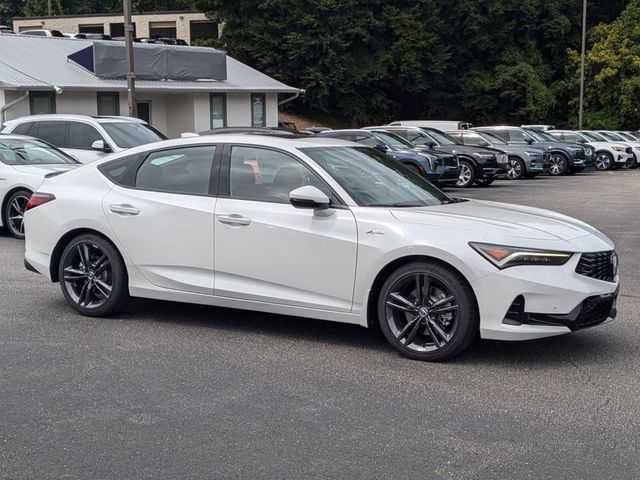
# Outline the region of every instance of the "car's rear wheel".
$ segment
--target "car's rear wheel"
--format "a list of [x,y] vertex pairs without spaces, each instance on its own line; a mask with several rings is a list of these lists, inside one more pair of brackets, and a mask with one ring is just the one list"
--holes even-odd
[[24,228],[24,215],[28,201],[31,195],[31,192],[27,190],[18,190],[11,195],[6,202],[4,216],[5,224],[10,234],[14,237],[20,239],[24,239],[25,235]]
[[417,175],[421,177],[423,177],[422,170],[421,172],[420,168],[415,165],[411,164],[404,164],[404,165],[407,169],[411,171]]
[[510,158],[508,162],[506,177],[509,180],[517,180],[521,178],[526,175],[526,167],[524,163],[521,159],[517,158]]
[[638,161],[637,157],[635,153],[633,153],[633,156],[631,161],[629,164],[629,168],[632,169],[637,169],[638,167]]
[[458,180],[456,186],[463,188],[471,187],[475,181],[476,177],[474,165],[470,162],[466,160],[459,160],[460,168],[460,172]]
[[558,176],[562,175],[566,173],[568,169],[568,160],[563,154],[559,153],[555,153],[551,155],[549,170],[549,174],[553,176]]
[[125,266],[121,256],[114,246],[104,238],[91,234],[86,234],[75,238],[67,245],[62,254],[59,266],[59,278],[63,294],[72,307],[81,314],[89,316],[103,316],[117,313],[126,307],[129,299],[128,286],[128,279]]
[[378,317],[382,332],[392,347],[409,358],[431,361],[450,358],[466,349],[477,336],[479,317],[473,294],[462,277],[452,269],[439,264],[427,262],[415,262],[401,267],[389,276],[382,287],[378,300]]
[[595,166],[597,170],[601,171],[610,170],[613,165],[613,158],[611,154],[607,152],[599,152],[595,159]]

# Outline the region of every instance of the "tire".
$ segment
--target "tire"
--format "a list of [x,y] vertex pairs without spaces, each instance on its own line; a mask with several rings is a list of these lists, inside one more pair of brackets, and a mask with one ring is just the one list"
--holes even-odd
[[484,178],[480,179],[476,179],[475,183],[479,186],[484,187],[486,187],[492,184],[495,180],[495,178],[488,179]]
[[10,234],[17,239],[25,239],[24,226],[24,214],[26,205],[32,193],[31,191],[24,189],[15,192],[7,199],[3,213],[3,222]]
[[633,153],[633,157],[628,167],[630,169],[637,169],[638,167],[638,159],[635,153]]
[[462,188],[468,188],[472,186],[476,180],[476,176],[475,167],[473,163],[467,160],[459,160],[460,168],[460,173],[458,181],[456,182],[456,186]]
[[508,161],[507,174],[506,172],[505,178],[508,180],[518,180],[522,178],[527,175],[526,165],[520,158],[511,157]]
[[390,275],[382,286],[378,299],[377,310],[379,324],[386,339],[392,347],[405,356],[416,360],[433,361],[448,359],[462,352],[477,338],[479,330],[479,315],[475,299],[471,290],[462,276],[449,267],[427,261],[410,263],[399,268]]
[[108,241],[101,237],[91,234],[85,234],[74,238],[65,248],[61,256],[58,270],[61,288],[67,302],[79,313],[86,316],[106,316],[115,314],[123,310],[129,302],[128,277],[123,259],[115,247]]
[[568,168],[568,159],[564,154],[560,153],[553,153],[551,156],[551,163],[549,167],[548,173],[552,176],[559,176],[563,175],[567,172]]
[[595,167],[598,171],[602,171],[611,170],[613,166],[613,162],[614,160],[612,155],[608,152],[598,152],[595,159],[594,163]]

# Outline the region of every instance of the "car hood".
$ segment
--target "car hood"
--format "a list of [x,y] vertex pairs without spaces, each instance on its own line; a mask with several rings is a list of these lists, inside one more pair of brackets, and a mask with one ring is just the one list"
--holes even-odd
[[431,231],[441,229],[451,231],[465,230],[474,233],[475,237],[490,242],[498,242],[506,238],[522,239],[521,246],[528,246],[526,240],[535,241],[545,240],[558,242],[569,241],[592,235],[596,235],[606,242],[612,244],[605,236],[589,225],[576,219],[554,212],[538,208],[487,201],[470,200],[458,203],[427,207],[391,209],[391,213],[398,221],[429,226]]
[[545,149],[534,146],[526,145],[516,145],[511,144],[507,145],[500,145],[500,149],[507,153],[507,154],[522,155],[526,152],[535,152],[540,154],[544,154]]
[[63,172],[71,170],[76,168],[81,165],[67,164],[69,165],[17,165],[13,166],[14,169],[20,172],[43,176],[50,173],[55,172]]
[[585,149],[583,144],[564,142],[543,141],[539,141],[535,142],[529,145],[535,148],[541,148],[545,150],[554,149],[565,149],[568,147],[579,147]]

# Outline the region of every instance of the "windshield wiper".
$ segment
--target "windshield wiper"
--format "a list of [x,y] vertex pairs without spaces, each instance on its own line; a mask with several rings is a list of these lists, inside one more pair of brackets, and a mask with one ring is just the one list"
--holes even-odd
[[457,197],[451,197],[449,200],[445,201],[443,201],[443,204],[449,204],[460,203],[469,201],[468,199]]
[[407,201],[407,202],[385,203],[374,204],[370,204],[367,206],[374,207],[420,207],[429,206],[428,204],[424,203],[419,203]]

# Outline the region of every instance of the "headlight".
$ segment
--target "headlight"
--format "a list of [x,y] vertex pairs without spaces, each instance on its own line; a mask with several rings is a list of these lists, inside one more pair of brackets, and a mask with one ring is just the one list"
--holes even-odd
[[437,164],[437,163],[436,159],[428,155],[424,154],[419,154],[423,157],[428,161],[430,166],[431,170],[436,170]]
[[524,153],[528,156],[540,156],[542,155],[541,152],[531,151],[525,151]]
[[473,152],[472,155],[481,158],[489,158],[493,156],[492,154],[486,154],[478,152]]
[[569,146],[566,147],[567,149],[577,151],[584,150],[583,147],[569,145]]
[[532,249],[490,244],[469,242],[469,245],[492,264],[501,270],[510,267],[524,265],[564,265],[571,257],[573,253]]
[[623,147],[619,147],[616,146],[612,147],[614,151],[620,152],[624,152],[627,150]]

